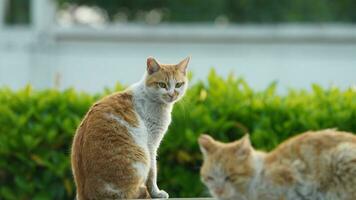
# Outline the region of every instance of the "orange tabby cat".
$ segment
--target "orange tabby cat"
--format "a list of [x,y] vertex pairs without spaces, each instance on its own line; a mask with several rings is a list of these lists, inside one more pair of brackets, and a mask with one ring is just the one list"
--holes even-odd
[[77,200],[102,199],[163,198],[168,198],[168,194],[164,191],[159,189],[157,185],[156,156],[159,145],[170,123],[173,104],[183,96],[187,86],[187,80],[186,71],[189,57],[176,65],[159,64],[156,60],[150,57],[147,61],[147,70],[142,80],[123,92],[116,93],[102,99],[91,107],[78,128],[73,141],[71,160],[72,168],[77,190]]
[[240,200],[356,200],[356,136],[349,133],[329,129],[316,132],[312,131],[301,134],[290,139],[281,144],[274,150],[268,153],[255,150],[251,145],[248,135],[240,140],[230,143],[223,143],[216,141],[208,135],[202,135],[199,139],[199,144],[204,158],[204,162],[201,171],[202,180],[209,189],[212,195],[219,199]]

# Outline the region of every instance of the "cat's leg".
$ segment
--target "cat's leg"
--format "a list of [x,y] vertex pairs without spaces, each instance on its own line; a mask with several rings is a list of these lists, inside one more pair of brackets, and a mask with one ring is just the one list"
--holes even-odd
[[111,184],[104,184],[100,185],[103,186],[90,195],[88,199],[93,200],[108,200],[129,199],[149,199],[150,197],[146,187],[144,186],[139,186],[136,184],[131,184],[129,183],[124,187],[119,188],[115,186],[117,185]]
[[169,198],[169,197],[168,193],[163,190],[160,190],[157,185],[157,167],[156,154],[155,152],[152,156],[151,154],[151,167],[149,173],[149,175],[147,181],[147,187],[152,198]]
[[93,172],[96,176],[87,177],[85,184],[85,194],[86,198],[82,200],[106,200],[127,199],[150,198],[146,191],[145,182],[149,170],[149,166],[143,162],[133,162],[127,165],[116,165],[112,162],[110,166],[108,165],[100,171]]
[[148,191],[146,186],[141,186],[139,189],[139,194],[138,198],[141,199],[150,199],[151,197]]

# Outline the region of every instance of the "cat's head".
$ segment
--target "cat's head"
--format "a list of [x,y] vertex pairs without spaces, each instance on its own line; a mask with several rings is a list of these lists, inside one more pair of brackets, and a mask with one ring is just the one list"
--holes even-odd
[[218,142],[208,135],[200,135],[198,142],[203,155],[203,164],[200,171],[202,182],[206,185],[213,196],[219,199],[243,199],[246,195],[250,183],[254,175],[254,169],[252,160],[253,152],[254,151],[248,135],[237,141],[229,143]]
[[151,97],[158,101],[169,104],[169,103],[173,103],[179,100],[184,94],[187,88],[188,82],[187,73],[187,69],[188,63],[190,58],[188,57],[182,61],[177,64],[161,64],[157,62],[154,58],[150,57],[147,60],[147,73],[145,78],[145,82],[146,90]]

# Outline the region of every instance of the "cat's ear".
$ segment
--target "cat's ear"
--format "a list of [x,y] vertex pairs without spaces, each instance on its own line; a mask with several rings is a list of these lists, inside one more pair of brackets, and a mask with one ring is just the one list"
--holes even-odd
[[236,147],[237,147],[236,150],[237,154],[240,158],[244,158],[245,156],[249,155],[253,148],[251,144],[250,138],[249,134],[246,134],[244,137],[239,140]]
[[214,139],[210,136],[205,134],[203,134],[199,137],[198,141],[200,149],[204,156],[208,155],[208,154],[213,152],[215,149]]
[[149,75],[150,75],[160,70],[160,66],[158,62],[152,57],[148,57],[147,60],[147,71]]
[[188,56],[188,57],[181,61],[177,66],[178,70],[185,74],[186,74],[188,65],[190,58],[190,56]]

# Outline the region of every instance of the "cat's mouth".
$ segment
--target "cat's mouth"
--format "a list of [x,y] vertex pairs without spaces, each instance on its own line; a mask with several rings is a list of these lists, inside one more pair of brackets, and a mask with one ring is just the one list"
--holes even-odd
[[220,190],[218,191],[214,190],[212,193],[214,197],[218,198],[217,199],[223,200],[227,200],[234,199],[234,200],[237,198],[234,198],[234,194],[228,191],[224,190]]
[[166,103],[172,103],[176,101],[177,100],[177,96],[164,96],[163,99]]

